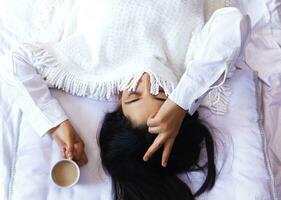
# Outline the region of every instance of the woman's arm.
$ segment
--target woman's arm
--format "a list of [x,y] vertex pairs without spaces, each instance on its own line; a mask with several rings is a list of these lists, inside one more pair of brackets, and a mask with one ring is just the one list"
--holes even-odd
[[192,115],[197,109],[206,95],[210,90],[220,86],[224,83],[230,72],[233,71],[234,66],[239,59],[243,58],[244,50],[244,45],[248,37],[250,29],[250,22],[249,17],[244,15],[236,8],[223,8],[215,12],[203,28],[200,33],[193,38],[192,44],[188,51],[186,59],[186,70],[175,89],[168,98],[174,102]]
[[237,61],[243,57],[244,49],[244,43],[246,42],[250,29],[249,16],[243,16],[237,8],[224,8],[215,12],[207,24],[203,28],[199,34],[194,38],[187,54],[186,64],[187,68],[178,85],[160,109],[156,115],[149,118],[147,124],[151,133],[159,133],[157,137],[144,156],[144,160],[148,159],[164,144],[164,148],[162,158],[162,165],[166,166],[174,141],[177,135],[186,111],[192,115],[197,109],[201,103],[205,95],[212,89],[222,85]]
[[46,133],[52,128],[57,126],[68,118],[57,100],[51,96],[49,89],[47,85],[43,79],[37,71],[32,65],[31,56],[24,48],[20,48],[11,53],[14,79],[17,90],[18,97],[17,102],[33,128],[41,137]]
[[76,133],[63,109],[55,98],[51,95],[47,84],[32,64],[32,54],[24,48],[19,48],[11,53],[11,58],[12,62],[10,64],[13,66],[11,80],[13,85],[16,89],[17,97],[16,101],[23,113],[27,118],[30,124],[37,133],[41,136],[45,135],[48,132],[60,147],[62,158],[72,157],[81,166],[87,163],[87,157],[84,150],[84,143],[77,133]]

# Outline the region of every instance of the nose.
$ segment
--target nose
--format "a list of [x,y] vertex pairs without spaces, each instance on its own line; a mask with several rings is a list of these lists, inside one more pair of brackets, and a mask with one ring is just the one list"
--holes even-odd
[[145,73],[144,73],[142,78],[143,82],[143,87],[144,85],[143,91],[143,95],[145,96],[149,96],[151,95],[150,90],[151,85],[150,80],[149,74]]

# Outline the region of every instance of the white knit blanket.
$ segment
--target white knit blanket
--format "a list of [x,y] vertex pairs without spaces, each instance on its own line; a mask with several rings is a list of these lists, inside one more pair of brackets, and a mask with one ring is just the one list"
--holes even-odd
[[159,86],[163,88],[167,95],[171,93],[185,69],[184,61],[192,33],[200,29],[204,23],[203,1],[193,0],[189,1],[175,0],[168,1],[156,0],[124,0],[109,1],[105,0],[86,0],[82,1],[76,1],[66,16],[62,38],[58,43],[36,43],[24,44],[21,50],[43,77],[49,85],[66,91],[79,96],[85,96],[97,99],[106,99],[110,98],[126,88],[133,90],[136,86],[139,79],[144,72],[150,73],[152,94],[157,94]]
[[[85,0],[75,2],[63,10],[56,21],[63,21],[59,40],[54,42],[32,42],[37,40],[29,38],[30,42],[20,46],[20,50],[44,78],[49,87],[59,88],[69,93],[79,96],[85,96],[96,99],[107,99],[114,98],[118,92],[125,89],[134,90],[141,75],[146,71],[150,76],[152,94],[157,94],[160,86],[169,95],[186,69],[185,63],[186,53],[189,47],[192,34],[196,34],[204,24],[204,17],[206,18],[217,8],[230,5],[230,1],[208,1],[205,5],[203,0],[196,0],[186,1],[180,0],[164,1],[156,0],[152,1],[148,0],[124,1],[96,1]],[[229,86],[223,85],[212,91],[206,98],[204,104],[217,114],[225,114],[230,95]],[[52,5],[44,14],[50,14],[57,5]],[[43,18],[47,20],[47,15]]]

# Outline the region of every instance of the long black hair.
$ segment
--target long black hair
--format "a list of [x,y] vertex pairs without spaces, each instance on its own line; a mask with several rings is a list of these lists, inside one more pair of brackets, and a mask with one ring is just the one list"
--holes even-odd
[[[115,200],[192,200],[197,196],[210,189],[214,186],[216,175],[216,171],[214,161],[214,145],[212,137],[207,127],[200,122],[198,112],[196,112],[191,116],[187,114],[184,119],[170,155],[169,161],[166,168],[161,166],[162,148],[160,149],[146,162],[142,159],[145,152],[152,143],[157,135],[149,133],[146,125],[138,127],[133,127],[129,120],[124,116],[121,107],[115,111],[106,115],[103,123],[99,137],[99,141],[102,164],[105,170],[112,178],[114,197]],[[204,183],[194,195],[188,186],[176,176],[178,173],[194,171],[201,170],[207,173]],[[199,167],[199,156],[203,145],[205,145],[208,159],[206,165]]]

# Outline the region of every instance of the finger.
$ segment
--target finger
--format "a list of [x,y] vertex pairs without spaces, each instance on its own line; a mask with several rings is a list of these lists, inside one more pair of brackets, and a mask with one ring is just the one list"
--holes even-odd
[[74,145],[74,134],[72,133],[68,133],[70,134],[67,134],[65,138],[65,142],[67,150],[67,156],[69,157],[73,157]]
[[84,151],[82,155],[82,159],[84,162],[84,164],[87,164],[88,163],[88,159],[86,153]]
[[58,144],[60,149],[61,157],[65,159],[67,158],[66,153],[66,146],[64,142],[59,138],[61,137],[59,137],[55,135],[54,134],[54,139],[57,144]]
[[164,136],[159,134],[156,138],[153,143],[146,152],[143,158],[144,162],[145,161],[149,160],[154,153],[163,145],[165,141],[165,137]]
[[82,143],[78,143],[74,144],[73,159],[77,161],[79,161],[81,159],[81,155],[82,155],[84,148],[83,150],[83,146]]
[[148,119],[151,119],[155,117],[158,112],[157,110],[156,112],[152,113],[153,114],[149,115]]
[[81,143],[79,144],[83,147],[81,148],[84,149],[85,145],[83,141],[79,135],[77,134],[76,133],[74,143]]
[[149,133],[156,134],[157,134],[161,133],[161,129],[158,125],[157,127],[149,127],[148,129]]
[[159,125],[160,123],[160,121],[156,118],[148,118],[147,122],[147,126],[150,127],[154,127]]
[[83,152],[82,157],[81,161],[82,159],[82,165],[84,165],[88,163],[88,159],[86,154],[87,153]]
[[78,162],[77,160],[77,163],[80,167],[88,163],[88,159],[85,152],[83,152],[81,156],[81,158]]
[[66,148],[64,147],[59,148],[62,150],[60,150],[61,152],[61,157],[65,159],[67,158],[66,153]]
[[170,154],[172,150],[173,145],[175,140],[175,138],[172,138],[168,139],[164,145],[164,147],[162,155],[162,166],[165,167],[166,167],[169,159]]

